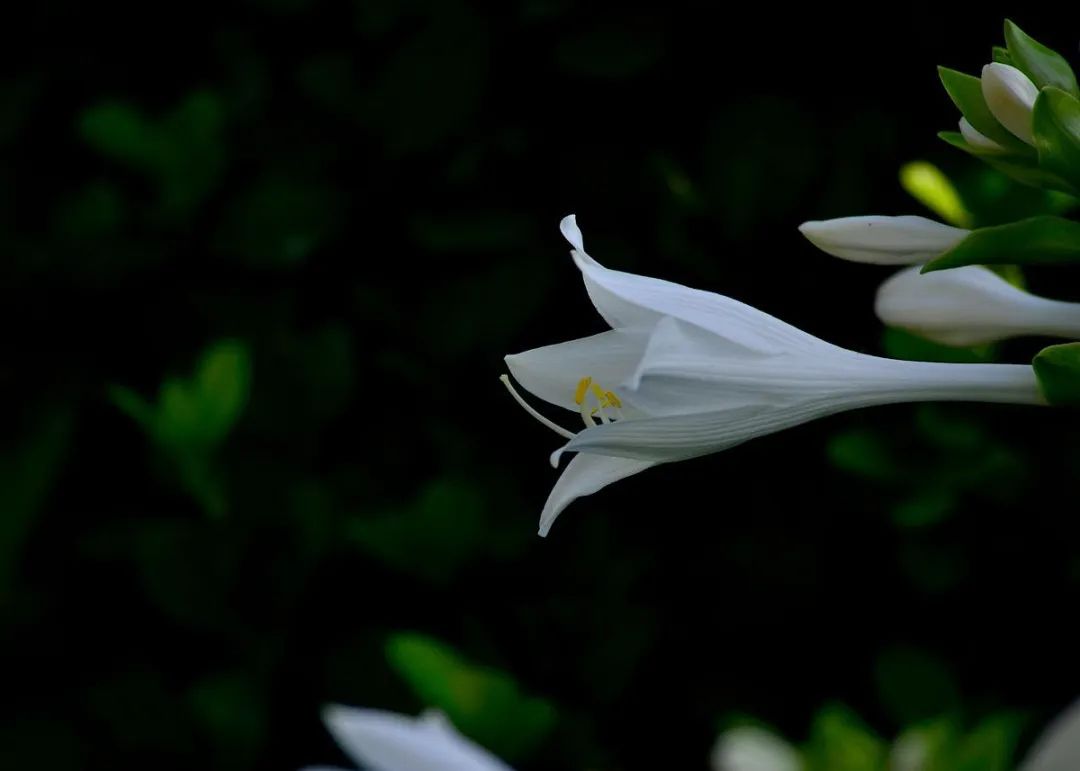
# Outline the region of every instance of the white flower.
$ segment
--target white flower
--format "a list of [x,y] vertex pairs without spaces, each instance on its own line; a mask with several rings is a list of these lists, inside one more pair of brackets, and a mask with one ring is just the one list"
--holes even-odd
[[[384,711],[333,706],[324,710],[324,722],[338,744],[351,759],[363,768],[373,771],[513,771],[493,755],[459,734],[441,712],[429,711],[417,718]],[[334,771],[334,769],[310,768],[305,771]]]
[[540,534],[546,534],[555,518],[571,501],[657,464],[704,455],[823,416],[859,407],[909,401],[948,400],[1043,403],[1032,368],[1028,365],[931,363],[891,360],[850,351],[825,342],[760,311],[726,297],[668,282],[604,268],[584,252],[581,234],[572,215],[561,222],[592,301],[612,329],[608,332],[505,357],[513,377],[538,398],[581,414],[585,428],[576,434],[541,416],[514,391],[515,397],[528,411],[569,441],[551,457],[555,465],[564,451],[578,452],[554,487],[541,515]]
[[1038,739],[1020,767],[1018,771],[1075,771],[1080,768],[1080,702],[1077,702],[1053,722]]
[[923,217],[910,215],[906,216],[859,216],[806,222],[799,226],[800,232],[817,247],[831,255],[851,261],[886,265],[902,265],[924,263],[951,248],[968,235],[970,231],[943,224]]
[[975,345],[1025,335],[1042,335],[1080,339],[1080,304],[1057,301],[1033,295],[1011,284],[984,266],[965,266],[953,269],[921,274],[918,267],[903,270],[884,282],[876,293],[875,312],[884,323],[909,330],[940,343],[958,346]]
[[988,107],[998,122],[1014,135],[1029,145],[1034,145],[1032,113],[1039,89],[1024,73],[1010,65],[996,62],[983,66],[981,81],[983,97]]
[[749,726],[744,726],[727,730],[718,737],[710,758],[712,771],[800,771],[803,767],[799,754],[790,744],[770,732],[763,729]]
[[983,151],[992,152],[1005,152],[1005,148],[996,142],[975,129],[966,118],[960,117],[959,124],[960,133],[970,146]]

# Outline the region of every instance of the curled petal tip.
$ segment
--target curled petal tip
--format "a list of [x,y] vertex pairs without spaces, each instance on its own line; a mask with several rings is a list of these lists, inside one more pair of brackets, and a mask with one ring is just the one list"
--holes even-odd
[[577,251],[584,252],[583,239],[581,232],[576,222],[576,215],[570,214],[563,218],[560,223],[560,231],[567,240]]

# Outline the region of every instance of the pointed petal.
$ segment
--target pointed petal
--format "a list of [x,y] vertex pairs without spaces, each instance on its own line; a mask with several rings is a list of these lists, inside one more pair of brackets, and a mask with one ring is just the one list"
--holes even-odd
[[624,458],[592,454],[581,454],[572,459],[559,478],[551,492],[542,512],[539,529],[539,535],[546,536],[558,515],[572,502],[578,498],[592,494],[612,483],[642,471],[654,465],[654,462],[645,460],[631,460]]
[[626,380],[633,372],[644,352],[650,331],[645,329],[618,329],[584,338],[534,349],[505,357],[505,361],[515,379],[531,393],[548,402],[575,411],[579,409],[574,400],[576,386],[583,377],[591,377],[606,388],[612,388]]
[[859,405],[853,401],[831,399],[808,403],[800,403],[782,406],[768,405],[745,406],[711,412],[652,417],[614,422],[583,430],[553,457],[569,451],[649,461],[656,463],[687,459],[723,450],[754,438],[772,433],[836,412]]
[[1055,720],[1036,742],[1018,771],[1074,771],[1080,767],[1080,700]]
[[949,249],[968,235],[970,231],[950,226],[924,217],[911,215],[897,216],[866,215],[806,222],[799,226],[800,232],[817,247],[828,254],[844,259],[871,264],[894,265],[923,263]]
[[339,745],[359,765],[378,771],[511,771],[508,767],[494,756],[451,729],[448,723],[436,724],[426,718],[418,719],[390,712],[332,706],[324,710],[324,721]]

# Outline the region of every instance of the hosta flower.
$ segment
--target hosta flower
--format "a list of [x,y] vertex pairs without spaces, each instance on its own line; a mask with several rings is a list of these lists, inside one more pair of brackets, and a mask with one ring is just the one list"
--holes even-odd
[[[513,771],[493,755],[459,734],[441,713],[429,711],[417,718],[383,711],[332,706],[324,711],[324,722],[337,743],[348,756],[362,768],[374,771]],[[306,771],[334,771],[334,769],[309,767]]]
[[947,364],[892,360],[850,351],[823,341],[762,312],[727,297],[657,279],[607,269],[587,255],[573,215],[561,223],[593,304],[612,329],[604,333],[505,357],[511,373],[533,396],[579,414],[584,427],[575,433],[539,414],[505,381],[524,408],[569,441],[551,457],[556,466],[563,452],[576,452],[549,496],[541,517],[540,534],[546,534],[555,518],[571,501],[654,465],[704,455],[829,414],[860,407],[908,401],[959,400],[1036,404],[1042,401],[1031,366],[996,364]]
[[720,735],[713,749],[710,759],[710,764],[713,771],[801,771],[804,767],[798,751],[785,741],[769,731],[751,726],[743,726],[730,729]]
[[981,84],[984,100],[997,121],[1014,135],[1029,145],[1034,145],[1032,112],[1038,93],[1038,88],[1024,73],[1011,65],[995,62],[984,66],[981,75]]
[[875,305],[876,314],[886,324],[907,329],[935,341],[950,345],[973,345],[1026,335],[1043,335],[1080,339],[1080,304],[1053,300],[1033,295],[1011,284],[989,269],[981,266],[965,266],[949,270],[920,274],[919,268],[905,269],[884,282],[878,290]]
[[799,226],[800,232],[818,248],[833,256],[857,262],[887,265],[903,265],[924,263],[952,247],[968,235],[970,231],[950,226],[919,216],[857,216],[806,222]]
[[1080,768],[1080,702],[1076,702],[1050,725],[1037,740],[1018,771],[1075,771]]

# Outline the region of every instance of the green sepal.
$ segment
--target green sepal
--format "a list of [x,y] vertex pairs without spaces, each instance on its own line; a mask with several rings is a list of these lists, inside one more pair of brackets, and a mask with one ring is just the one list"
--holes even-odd
[[926,264],[922,269],[923,273],[975,264],[989,265],[994,264],[1055,264],[1080,262],[1080,222],[1052,216],[1039,216],[1002,225],[976,229],[954,246]]
[[994,46],[992,53],[992,60],[996,63],[1006,64],[1011,66],[1015,66],[1013,61],[1006,48],[999,46]]
[[974,147],[967,142],[959,132],[945,131],[938,133],[939,138],[951,145],[978,158],[994,169],[1025,185],[1042,189],[1049,189],[1074,195],[1078,192],[1075,187],[1056,174],[1035,165],[1035,158],[1020,157],[1014,154],[989,151]]
[[1009,56],[1013,64],[1032,80],[1039,89],[1051,86],[1061,89],[1075,97],[1080,97],[1080,91],[1075,74],[1069,64],[1060,54],[1041,44],[1029,36],[1010,20],[1006,20],[1004,27]]
[[1080,342],[1074,342],[1049,346],[1038,353],[1032,362],[1041,392],[1049,404],[1060,406],[1080,406]]
[[1055,87],[1047,87],[1040,92],[1033,109],[1033,130],[1040,167],[1080,186],[1080,100]]

